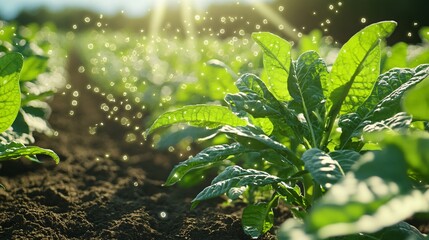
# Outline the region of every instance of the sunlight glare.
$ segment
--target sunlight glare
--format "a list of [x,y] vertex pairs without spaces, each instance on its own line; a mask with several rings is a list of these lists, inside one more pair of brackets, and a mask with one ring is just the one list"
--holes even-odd
[[158,0],[156,5],[155,8],[152,19],[151,20],[149,31],[149,35],[154,38],[158,37],[159,33],[159,31],[161,28],[162,23],[166,10],[166,0]]
[[192,10],[192,0],[182,0],[181,3],[181,9],[183,28],[185,31],[187,38],[191,38],[192,40],[195,36],[194,21]]
[[295,31],[293,31],[293,28],[290,23],[285,20],[281,15],[272,9],[262,2],[258,0],[252,0],[251,3],[255,8],[255,10],[260,12],[263,16],[267,16],[272,23],[278,26],[282,26],[282,27],[278,29],[280,30],[286,34],[287,36],[291,38],[291,40],[298,41],[299,39]]

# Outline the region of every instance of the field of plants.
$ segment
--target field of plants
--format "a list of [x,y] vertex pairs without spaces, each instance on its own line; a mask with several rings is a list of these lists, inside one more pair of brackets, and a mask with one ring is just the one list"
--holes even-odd
[[364,24],[344,42],[338,42],[322,28],[288,37],[282,32],[237,30],[235,35],[221,37],[217,34],[198,34],[188,25],[188,37],[160,31],[152,34],[109,29],[101,14],[95,18],[85,17],[80,25],[73,24],[69,30],[58,29],[55,23],[22,25],[11,21],[0,22],[0,239],[278,239],[282,240],[349,239],[429,239],[429,65],[429,26],[418,25],[419,43],[387,42],[399,23],[388,19]]

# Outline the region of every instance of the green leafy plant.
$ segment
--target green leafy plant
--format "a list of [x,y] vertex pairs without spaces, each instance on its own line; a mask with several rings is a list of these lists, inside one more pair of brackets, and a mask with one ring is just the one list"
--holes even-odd
[[[365,133],[365,142],[377,141],[382,145],[382,150],[369,152],[360,157],[343,179],[315,204],[309,214],[303,222],[293,219],[286,221],[281,228],[279,234],[279,239],[323,239],[342,236],[341,239],[427,239],[415,228],[403,221],[418,213],[429,213],[429,207],[429,164],[429,133],[423,129],[418,128],[406,129],[395,131],[386,128],[379,132]],[[425,93],[429,90],[428,78],[405,94],[402,105],[404,110],[414,118],[414,124],[425,123],[429,120],[428,109],[428,97]]]
[[[50,111],[49,107],[43,100],[47,97],[52,95],[53,91],[40,86],[40,84],[37,79],[39,75],[48,71],[47,66],[48,58],[43,55],[42,45],[33,44],[34,37],[30,34],[38,31],[38,27],[31,32],[28,27],[24,29],[9,25],[4,25],[0,37],[0,147],[0,161],[2,161],[24,157],[30,160],[38,162],[37,155],[46,155],[53,158],[56,163],[60,161],[58,155],[51,150],[30,145],[34,143],[33,132],[38,131],[49,135],[53,132],[46,120]],[[20,30],[28,35],[27,37],[23,36]]]
[[4,26],[0,35],[0,54],[3,55],[9,53],[18,53],[22,55],[23,61],[19,76],[20,102],[20,108],[11,128],[1,133],[1,137],[8,141],[12,141],[19,142],[23,144],[34,144],[33,132],[40,132],[48,135],[52,135],[54,131],[50,127],[47,119],[49,116],[51,109],[45,101],[48,97],[52,96],[55,90],[56,81],[50,81],[48,85],[41,76],[45,75],[49,72],[48,63],[49,58],[46,52],[50,49],[50,45],[47,45],[46,40],[41,40],[37,39],[37,32],[44,32],[36,25],[31,25],[27,27],[8,24],[1,22]]
[[[317,219],[323,222],[311,222],[305,225],[313,233],[318,233],[321,228],[330,221],[343,222],[343,212],[352,211],[356,218],[373,213],[394,195],[379,195],[382,199],[375,203],[370,201],[355,205],[345,204],[344,199],[338,192],[355,197],[361,185],[352,185],[348,191],[347,184],[356,184],[370,176],[379,177],[380,181],[390,190],[389,177],[398,176],[412,188],[406,180],[408,176],[400,164],[391,171],[376,173],[376,169],[387,163],[376,159],[386,159],[396,154],[387,143],[385,150],[361,156],[361,152],[380,149],[385,140],[367,141],[364,136],[371,133],[375,135],[386,130],[399,131],[410,128],[412,117],[402,111],[400,103],[405,92],[429,76],[429,64],[424,64],[411,69],[394,68],[380,75],[381,51],[381,42],[393,32],[396,26],[396,22],[386,21],[370,25],[355,34],[340,50],[331,68],[327,67],[323,59],[314,51],[303,52],[296,60],[291,59],[292,44],[270,33],[255,33],[251,36],[264,52],[263,62],[264,69],[260,77],[252,74],[242,74],[235,84],[240,92],[226,95],[225,101],[229,108],[212,105],[201,105],[187,106],[162,114],[145,133],[149,134],[161,127],[179,123],[216,130],[214,135],[223,134],[232,140],[230,144],[212,146],[174,167],[166,182],[167,187],[178,182],[190,171],[218,166],[223,171],[193,199],[192,206],[197,206],[199,202],[225,194],[232,200],[245,196],[248,205],[243,212],[242,221],[244,231],[255,239],[273,226],[273,208],[281,201],[288,206],[295,218],[308,221],[308,216],[314,216],[317,209],[321,209]],[[329,235],[317,235],[316,237],[328,237],[367,231],[374,232],[404,219],[402,215],[394,220],[374,225],[372,229],[356,228],[342,233],[338,231]],[[329,208],[331,202],[343,207],[336,215],[321,207],[325,202]],[[283,229],[302,229],[298,221]],[[355,175],[361,165],[362,177]],[[305,236],[305,231],[297,232],[298,236]]]
[[[0,58],[0,133],[6,132],[14,122],[21,107],[21,94],[19,82],[20,78],[20,73],[23,63],[23,58],[21,54],[17,53],[9,53]],[[40,148],[36,146],[26,146],[22,143],[11,141],[2,137],[0,143],[0,161],[22,157],[26,157],[34,161],[38,160],[33,156],[40,154],[51,156],[58,164],[59,158],[53,151]]]

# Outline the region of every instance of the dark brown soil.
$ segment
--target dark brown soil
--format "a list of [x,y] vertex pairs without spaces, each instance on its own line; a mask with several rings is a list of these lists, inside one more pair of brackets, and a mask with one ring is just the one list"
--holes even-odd
[[[107,121],[105,115],[100,109],[103,98],[86,89],[88,81],[83,74],[79,74],[76,70],[79,63],[76,56],[72,56],[70,66],[70,83],[72,88],[64,94],[58,93],[51,103],[53,110],[50,122],[59,133],[57,137],[36,136],[37,145],[52,149],[61,156],[61,164],[55,165],[50,159],[44,159],[43,165],[23,160],[5,162],[0,169],[0,181],[7,189],[0,191],[0,239],[207,239],[249,239],[242,230],[240,219],[242,208],[239,204],[234,207],[221,207],[219,199],[203,203],[194,210],[190,210],[190,201],[204,185],[198,186],[191,190],[178,187],[163,187],[162,184],[171,169],[178,160],[176,156],[168,153],[158,152],[147,146],[127,143],[123,139],[124,128],[114,121]],[[94,135],[89,134],[88,127],[103,121],[105,126]],[[79,93],[79,105],[71,108],[72,93],[76,89]],[[260,239],[275,239],[274,230]],[[283,221],[287,214],[282,212],[278,221]],[[68,115],[72,108],[75,112],[74,116]],[[128,161],[123,160],[122,155],[128,155]]]

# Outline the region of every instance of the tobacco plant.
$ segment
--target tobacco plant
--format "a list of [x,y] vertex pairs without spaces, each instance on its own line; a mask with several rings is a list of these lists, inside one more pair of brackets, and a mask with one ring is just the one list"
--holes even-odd
[[[304,52],[295,60],[291,58],[291,44],[273,34],[264,32],[254,33],[251,38],[262,48],[264,69],[261,76],[243,73],[235,83],[239,92],[225,96],[226,106],[205,104],[186,106],[160,115],[145,134],[149,134],[159,128],[179,123],[216,130],[213,136],[224,134],[230,139],[232,143],[211,146],[175,166],[166,181],[167,186],[177,183],[190,171],[219,166],[223,171],[191,201],[194,208],[202,201],[226,194],[232,200],[247,196],[248,206],[243,210],[242,221],[244,231],[254,239],[273,228],[274,208],[281,202],[289,208],[294,217],[281,227],[280,239],[315,239],[349,235],[359,238],[361,232],[374,233],[399,222],[419,211],[426,211],[429,198],[420,176],[427,176],[427,167],[421,169],[420,147],[414,147],[415,152],[403,155],[406,147],[423,144],[427,147],[427,137],[424,133],[414,138],[406,132],[415,128],[412,116],[401,109],[401,99],[405,92],[429,76],[429,64],[420,65],[414,68],[394,68],[382,74],[380,70],[382,41],[394,31],[396,22],[386,21],[369,25],[354,35],[341,48],[336,59],[330,68],[315,50]],[[420,237],[419,232],[406,223],[402,222],[388,230]],[[391,213],[385,213],[403,203],[407,203],[406,213],[396,210]],[[414,170],[411,178],[405,159],[411,162]],[[412,209],[412,196],[416,197],[419,205]],[[364,235],[371,240],[379,235]],[[397,133],[389,135],[385,131]],[[382,222],[383,217],[390,218]]]

